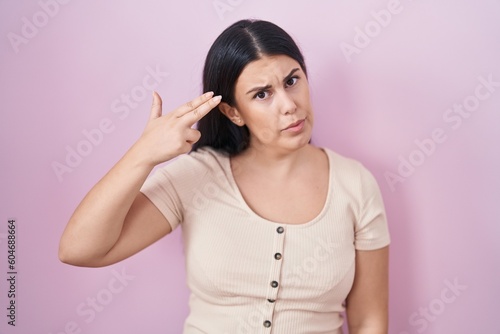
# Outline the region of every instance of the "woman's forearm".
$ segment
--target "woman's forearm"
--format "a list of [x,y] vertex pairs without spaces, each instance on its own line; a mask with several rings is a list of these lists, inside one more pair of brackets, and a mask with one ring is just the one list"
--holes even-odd
[[388,334],[388,330],[387,325],[382,324],[380,325],[361,327],[354,327],[348,326],[349,332],[349,334]]
[[61,261],[76,264],[80,263],[84,264],[87,260],[102,257],[110,250],[119,238],[123,225],[124,220],[143,183],[151,171],[153,166],[140,157],[140,148],[134,145],[123,157],[90,191],[81,202],[70,219],[60,241],[59,256]]

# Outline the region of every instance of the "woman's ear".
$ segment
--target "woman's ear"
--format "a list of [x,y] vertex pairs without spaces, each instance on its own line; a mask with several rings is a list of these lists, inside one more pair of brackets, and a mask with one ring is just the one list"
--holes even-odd
[[236,125],[239,126],[243,126],[244,122],[240,114],[236,108],[231,106],[225,102],[221,102],[218,106],[220,111],[230,120]]

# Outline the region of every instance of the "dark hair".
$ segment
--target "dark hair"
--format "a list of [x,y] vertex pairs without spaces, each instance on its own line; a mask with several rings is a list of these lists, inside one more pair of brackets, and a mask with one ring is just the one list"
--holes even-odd
[[[270,22],[261,20],[241,20],[228,27],[220,34],[211,47],[206,58],[203,73],[203,92],[213,91],[215,95],[222,95],[222,100],[231,106],[235,106],[234,91],[236,82],[246,65],[265,56],[280,55],[286,55],[297,61],[307,77],[304,58],[296,44],[288,33],[278,26]],[[215,149],[224,151],[230,154],[237,154],[244,150],[248,147],[250,136],[247,126],[238,126],[231,122],[217,107],[199,121],[197,127],[201,134],[199,141],[193,145],[193,151],[205,146],[209,146]]]

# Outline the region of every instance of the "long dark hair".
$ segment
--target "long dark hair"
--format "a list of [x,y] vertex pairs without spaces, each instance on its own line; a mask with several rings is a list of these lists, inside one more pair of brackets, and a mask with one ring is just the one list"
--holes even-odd
[[[235,106],[234,91],[236,82],[246,65],[265,56],[286,55],[298,62],[307,77],[307,73],[304,58],[297,45],[288,33],[278,26],[268,21],[247,19],[236,22],[227,28],[220,34],[211,47],[206,58],[203,73],[203,92],[213,91],[215,95],[222,95],[222,100],[231,106]],[[239,153],[248,147],[250,136],[247,126],[238,126],[231,122],[217,107],[199,121],[197,127],[201,134],[200,140],[193,145],[192,151],[205,146],[209,146],[215,149],[231,154]]]

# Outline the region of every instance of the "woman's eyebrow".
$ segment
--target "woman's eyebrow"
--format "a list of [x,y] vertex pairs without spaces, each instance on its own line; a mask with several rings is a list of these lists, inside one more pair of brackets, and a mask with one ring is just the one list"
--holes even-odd
[[[265,86],[261,86],[255,87],[249,90],[246,94],[252,93],[252,92],[268,90],[268,89],[272,88],[272,85],[267,85]],[[299,68],[295,68],[290,71],[290,72],[283,80],[283,82],[285,82],[289,80],[293,75],[293,74],[299,70],[301,69]]]
[[283,82],[287,82],[293,75],[293,74],[299,70],[299,68],[296,68],[292,70],[291,71],[283,80]]
[[260,91],[267,90],[273,86],[271,85],[265,85],[267,86],[263,86],[255,87],[250,90],[245,94],[248,94],[256,91]]

